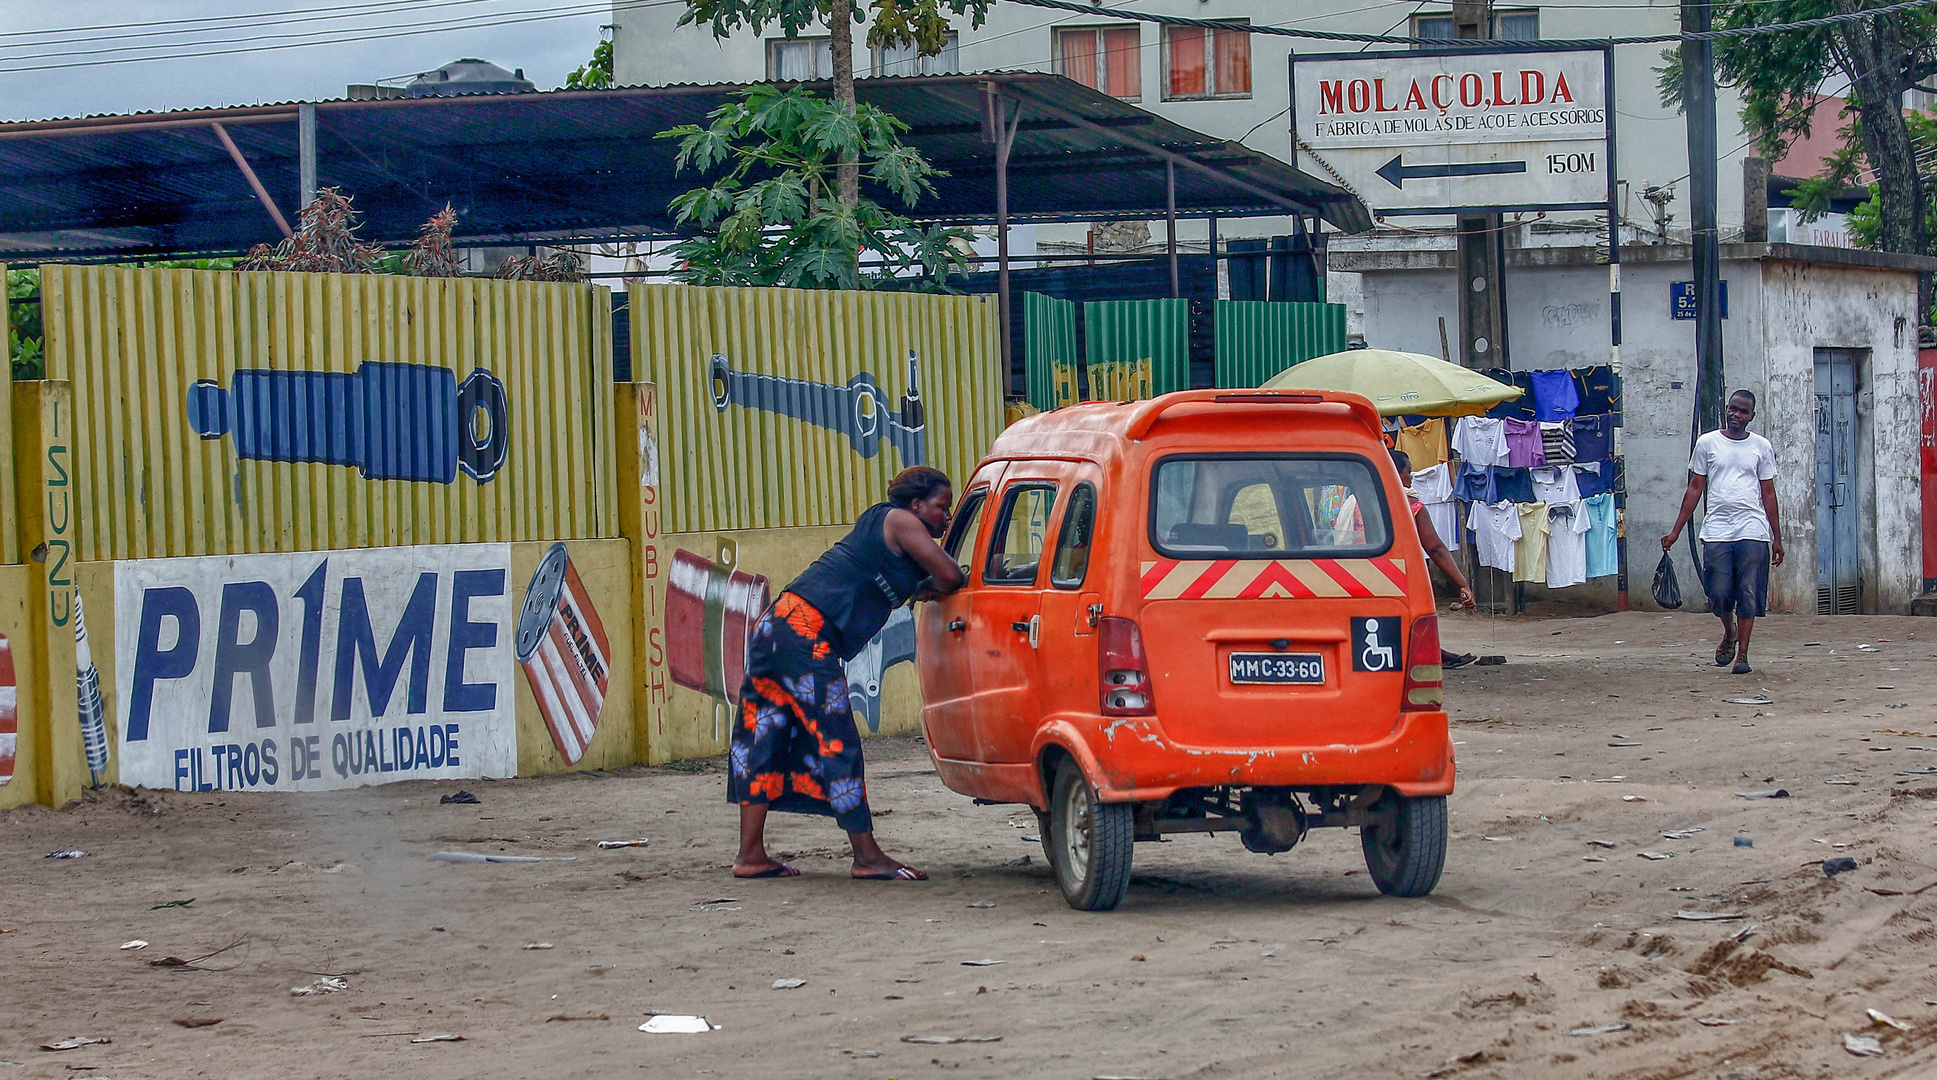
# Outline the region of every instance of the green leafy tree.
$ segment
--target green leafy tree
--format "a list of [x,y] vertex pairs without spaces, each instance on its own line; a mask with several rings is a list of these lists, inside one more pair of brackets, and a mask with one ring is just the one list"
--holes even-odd
[[[1743,119],[1765,156],[1778,159],[1795,137],[1809,135],[1816,96],[1826,84],[1843,82],[1856,125],[1850,128],[1857,150],[1840,165],[1853,176],[1859,169],[1873,172],[1876,194],[1874,242],[1883,251],[1927,255],[1930,242],[1926,182],[1918,166],[1915,139],[1901,102],[1906,90],[1934,88],[1926,84],[1937,74],[1937,13],[1927,7],[1816,27],[1715,40],[1714,49],[1717,84],[1738,88],[1743,100]],[[1715,28],[1726,29],[1781,24],[1884,6],[1887,0],[1721,0],[1715,6]],[[1679,59],[1659,70],[1665,103],[1681,103]]]
[[[709,23],[716,37],[724,38],[742,27],[759,34],[776,24],[791,38],[818,21],[829,27],[834,100],[846,109],[855,109],[852,25],[865,21],[869,8],[874,16],[866,35],[866,43],[873,48],[913,47],[921,57],[937,55],[945,47],[951,16],[970,16],[973,26],[980,27],[993,0],[872,0],[863,8],[850,0],[687,0],[688,8],[678,25]],[[842,162],[836,174],[840,200],[849,207],[857,206],[860,162]]]
[[921,288],[945,289],[950,275],[966,273],[967,262],[956,244],[968,238],[966,230],[922,226],[862,195],[849,203],[841,199],[834,176],[844,163],[865,171],[871,185],[912,207],[942,174],[916,150],[899,141],[907,125],[873,105],[846,108],[797,87],[783,92],[771,86],[754,86],[712,112],[707,126],[681,125],[658,136],[680,140],[674,168],[714,174],[710,185],[690,190],[670,203],[676,224],[701,231],[668,251],[683,262],[682,278],[694,284],[852,289],[870,287],[908,274],[919,278]]
[[613,47],[610,39],[602,40],[595,48],[589,61],[569,74],[563,89],[602,89],[614,86],[613,65]]
[[5,274],[8,303],[7,345],[12,377],[17,380],[33,380],[43,377],[44,364],[40,305],[38,301],[40,271],[34,268],[8,269]]

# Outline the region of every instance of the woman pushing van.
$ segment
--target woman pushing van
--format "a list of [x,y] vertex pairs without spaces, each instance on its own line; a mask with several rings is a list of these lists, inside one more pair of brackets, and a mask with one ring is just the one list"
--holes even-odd
[[831,816],[849,836],[853,854],[852,877],[875,880],[922,880],[926,874],[887,857],[873,837],[858,730],[850,708],[844,666],[880,632],[895,609],[916,599],[932,599],[958,590],[966,579],[957,564],[934,542],[947,528],[953,495],[950,479],[936,468],[917,466],[903,470],[889,485],[887,501],[865,510],[850,533],[789,584],[759,621],[748,654],[740,715],[733,729],[728,799],[740,805],[740,845],[732,873],[740,878],[797,877],[799,870],[771,858],[764,847],[764,826],[769,810]]
[[[1412,465],[1409,454],[1396,449],[1389,452],[1399,476],[1405,497],[1426,555],[1459,590],[1460,607],[1470,613],[1476,609],[1475,597],[1469,583],[1452,558],[1413,487]],[[1472,653],[1459,654],[1441,648],[1442,668],[1458,668],[1473,663],[1476,658]]]

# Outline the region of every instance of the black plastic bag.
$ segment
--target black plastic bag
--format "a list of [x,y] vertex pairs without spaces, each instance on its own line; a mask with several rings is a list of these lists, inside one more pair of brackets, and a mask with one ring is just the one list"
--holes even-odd
[[1679,609],[1683,602],[1671,554],[1665,551],[1653,577],[1653,597],[1659,606],[1666,609]]

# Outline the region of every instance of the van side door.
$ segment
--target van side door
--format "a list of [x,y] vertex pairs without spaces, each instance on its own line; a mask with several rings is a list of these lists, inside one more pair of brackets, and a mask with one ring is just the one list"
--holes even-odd
[[[1059,500],[1061,462],[1013,463],[1005,475],[988,531],[987,552],[979,567],[982,583],[972,600],[970,661],[977,749],[975,760],[988,763],[1023,760],[1040,719],[1037,658],[1042,628],[1040,603],[1042,582],[1046,580],[1051,521]],[[1016,746],[1024,747],[1022,758],[1014,757]]]
[[954,760],[974,760],[975,740],[971,710],[971,683],[969,626],[973,598],[980,586],[979,564],[991,499],[1005,465],[999,461],[985,466],[971,479],[943,545],[965,574],[967,584],[952,595],[917,605],[917,667],[923,702],[921,713],[924,734],[935,757]]

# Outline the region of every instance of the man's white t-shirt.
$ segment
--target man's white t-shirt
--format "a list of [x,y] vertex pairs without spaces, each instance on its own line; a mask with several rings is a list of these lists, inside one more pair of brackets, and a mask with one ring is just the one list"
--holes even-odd
[[1771,535],[1762,497],[1761,481],[1777,478],[1777,467],[1772,445],[1764,437],[1751,433],[1741,440],[1731,439],[1718,429],[1699,436],[1691,459],[1690,470],[1707,478],[1706,491],[1707,508],[1698,538],[1706,543],[1742,540],[1770,541]]

